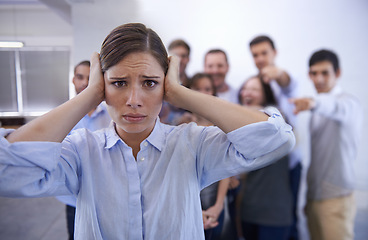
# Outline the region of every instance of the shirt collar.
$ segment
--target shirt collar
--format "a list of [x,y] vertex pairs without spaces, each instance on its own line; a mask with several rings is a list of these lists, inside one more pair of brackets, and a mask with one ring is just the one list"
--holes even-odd
[[[163,147],[166,140],[164,126],[160,121],[161,120],[157,117],[155,125],[153,130],[150,135],[149,135],[145,141],[149,142],[152,145],[160,151],[161,151]],[[125,142],[120,138],[115,129],[115,123],[112,123],[107,129],[105,133],[106,141],[105,148],[111,148],[119,141],[123,142],[125,145]]]
[[165,143],[166,139],[166,134],[164,128],[164,126],[160,121],[159,117],[157,117],[155,125],[153,130],[146,140],[152,145],[160,151],[162,151],[162,149]]
[[116,123],[112,122],[111,123],[107,129],[106,128],[105,137],[106,139],[105,148],[112,148],[120,139],[123,142],[119,136],[116,132],[115,128],[115,124]]

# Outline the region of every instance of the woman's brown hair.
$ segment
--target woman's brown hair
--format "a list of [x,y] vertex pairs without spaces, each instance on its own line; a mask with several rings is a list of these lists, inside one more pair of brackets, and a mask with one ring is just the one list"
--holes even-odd
[[168,55],[166,49],[159,36],[151,29],[140,23],[129,23],[117,27],[113,30],[110,33],[105,39],[101,47],[100,56],[101,67],[103,73],[113,66],[120,62],[123,58],[132,53],[137,52],[145,52],[149,53],[157,60],[165,74],[166,75],[168,68]]

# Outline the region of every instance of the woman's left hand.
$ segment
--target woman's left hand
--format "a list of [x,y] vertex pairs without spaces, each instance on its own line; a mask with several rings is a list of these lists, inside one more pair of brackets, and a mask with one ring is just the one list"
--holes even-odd
[[176,91],[183,87],[183,86],[180,85],[179,78],[179,70],[180,58],[176,56],[172,56],[170,57],[169,58],[169,68],[165,78],[164,93],[164,100],[165,100],[176,107],[175,101]]

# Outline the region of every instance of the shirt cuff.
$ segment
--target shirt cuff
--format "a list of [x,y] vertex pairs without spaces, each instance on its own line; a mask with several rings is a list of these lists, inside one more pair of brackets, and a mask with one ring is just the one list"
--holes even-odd
[[259,157],[260,154],[264,154],[272,151],[278,148],[283,144],[289,141],[296,141],[290,138],[294,136],[292,132],[292,127],[286,123],[281,114],[276,108],[272,107],[267,107],[262,111],[269,115],[268,120],[247,125],[232,131],[227,134],[229,141],[232,142],[238,151],[245,154],[249,158],[254,158]]
[[8,129],[0,128],[0,137],[4,138],[5,137],[11,133],[12,132],[16,130],[14,129]]

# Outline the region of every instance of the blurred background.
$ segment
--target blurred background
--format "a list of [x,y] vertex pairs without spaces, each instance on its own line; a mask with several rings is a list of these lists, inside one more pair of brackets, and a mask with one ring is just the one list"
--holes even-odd
[[[227,82],[237,89],[248,77],[257,73],[248,46],[250,40],[257,35],[264,34],[268,35],[274,40],[278,52],[277,65],[285,69],[296,78],[300,85],[300,96],[310,96],[315,94],[308,76],[308,60],[312,52],[325,47],[336,52],[340,59],[342,75],[339,81],[344,89],[358,97],[363,105],[364,115],[364,124],[360,149],[356,163],[358,212],[356,222],[356,239],[368,239],[368,166],[367,162],[368,150],[368,96],[367,91],[368,59],[368,0],[314,0],[304,1],[282,0],[277,1],[267,0],[175,0],[0,0],[0,41],[20,41],[25,45],[21,48],[0,48],[0,122],[3,126],[20,125],[62,103],[75,95],[74,87],[71,81],[74,65],[89,58],[94,51],[99,51],[102,42],[106,36],[114,27],[129,22],[141,22],[155,30],[162,39],[166,47],[173,39],[182,38],[191,45],[190,61],[186,72],[190,75],[203,70],[204,54],[211,48],[221,48],[227,52],[230,66]],[[11,228],[3,225],[10,220],[4,219],[4,214],[12,214],[5,211],[8,207],[0,204],[0,240],[12,232]],[[298,130],[298,138],[304,143],[305,167],[309,164],[307,124]],[[299,115],[301,124],[307,122],[308,114]],[[303,238],[308,239],[307,232]],[[11,204],[7,198],[6,203]]]

